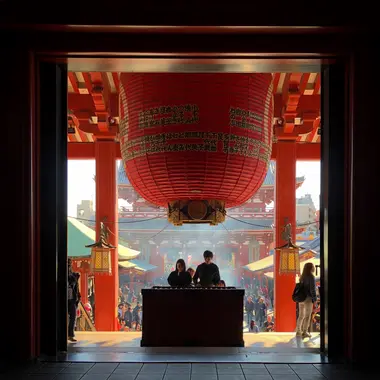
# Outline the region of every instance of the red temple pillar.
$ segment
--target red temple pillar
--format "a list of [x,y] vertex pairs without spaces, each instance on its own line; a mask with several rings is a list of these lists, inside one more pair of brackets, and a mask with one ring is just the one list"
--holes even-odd
[[262,245],[260,245],[260,259],[262,259],[269,255],[269,247],[268,245],[268,249],[266,244]]
[[[99,239],[100,231],[100,222],[105,221],[110,231],[108,243],[118,247],[118,223],[117,200],[116,163],[115,146],[115,142],[110,140],[96,140],[95,145],[96,169],[96,238]],[[111,257],[112,275],[95,274],[95,326],[97,331],[117,331],[117,325],[118,283],[118,254],[117,249],[112,251]]]
[[[296,145],[295,141],[278,141],[277,146],[275,197],[275,240],[276,246],[281,246],[286,243],[281,236],[284,224],[288,222],[292,224],[292,238],[295,243],[296,209]],[[274,274],[275,298],[274,302],[275,308],[275,327],[277,332],[291,332],[295,330],[296,322],[296,310],[294,302],[292,300],[292,295],[295,284],[295,275],[279,275],[279,269],[280,259],[279,255],[275,252],[275,269]]]
[[154,265],[158,268],[152,273],[155,278],[164,276],[165,272],[165,260],[163,256],[159,253],[159,248],[157,247],[152,247],[151,250],[150,260],[150,264]]
[[239,263],[241,266],[245,266],[245,265],[249,264],[249,253],[248,251],[249,249],[247,245],[242,245],[240,249],[239,256]]
[[74,272],[79,272],[80,275],[79,288],[81,296],[81,302],[84,304],[88,302],[88,275],[90,268],[90,264],[87,262],[83,260],[79,261],[74,260],[73,263],[73,268]]

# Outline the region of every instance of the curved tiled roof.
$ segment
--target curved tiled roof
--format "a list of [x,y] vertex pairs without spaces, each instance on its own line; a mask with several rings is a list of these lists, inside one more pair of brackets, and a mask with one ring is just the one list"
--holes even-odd
[[307,242],[301,246],[303,252],[308,251],[313,251],[317,253],[318,255],[320,252],[320,235],[319,235],[312,240]]
[[[274,186],[275,184],[275,161],[270,161],[270,162],[267,174],[262,186]],[[305,178],[303,176],[301,177],[296,177],[296,183],[298,184],[302,184],[300,183],[304,182]]]
[[118,185],[130,185],[130,182],[125,172],[123,163],[121,161],[118,167],[117,174],[117,181]]
[[[240,222],[237,220],[227,217],[223,225],[213,226],[206,224],[185,224],[182,226],[176,226],[169,224],[166,218],[160,218],[133,223],[140,220],[131,218],[126,219],[122,218],[119,218],[119,231],[126,230],[130,232],[141,230],[147,230],[158,231],[164,228],[166,233],[175,231],[186,232],[186,231],[199,232],[207,231],[214,232],[218,230],[225,231],[239,231],[254,230],[258,231],[263,230],[272,230],[273,219],[244,219],[245,223]],[[253,224],[246,224],[251,223]]]
[[275,162],[273,161],[271,161],[268,168],[267,174],[262,185],[263,186],[274,186],[275,182],[275,174],[274,176],[275,170]]
[[[68,257],[89,257],[91,254],[91,249],[84,246],[92,244],[95,242],[96,236],[95,230],[84,224],[80,221],[75,218],[69,217],[67,218],[68,228]],[[118,248],[119,259],[123,260],[127,260],[134,259],[140,254],[140,252],[127,247],[119,243]]]

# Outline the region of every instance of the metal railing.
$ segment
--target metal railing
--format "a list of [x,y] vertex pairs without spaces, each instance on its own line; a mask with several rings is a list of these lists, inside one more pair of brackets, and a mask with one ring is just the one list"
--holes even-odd
[[96,331],[96,330],[92,316],[86,311],[81,301],[78,305],[78,308],[80,312],[80,316],[77,318],[76,323],[76,331]]

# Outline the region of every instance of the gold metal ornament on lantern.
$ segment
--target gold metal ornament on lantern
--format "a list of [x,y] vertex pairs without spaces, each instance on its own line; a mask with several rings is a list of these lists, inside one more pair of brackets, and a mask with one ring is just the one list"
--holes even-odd
[[292,231],[292,227],[290,223],[288,223],[284,226],[284,230],[282,234],[282,239],[288,242],[282,246],[275,248],[276,254],[280,254],[279,273],[281,275],[296,275],[300,274],[300,262],[299,255],[300,247],[293,244],[291,236]]
[[99,240],[95,243],[90,245],[86,245],[86,248],[91,248],[91,272],[95,274],[99,274],[112,275],[112,271],[111,250],[115,249],[116,247],[108,243],[109,230],[102,221],[100,224],[100,236]]

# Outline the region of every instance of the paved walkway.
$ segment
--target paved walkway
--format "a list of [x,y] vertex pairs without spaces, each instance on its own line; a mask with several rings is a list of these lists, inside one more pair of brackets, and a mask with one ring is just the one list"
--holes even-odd
[[37,364],[26,369],[20,369],[11,373],[0,375],[0,380],[112,380],[232,380],[348,380],[355,379],[362,380],[379,379],[379,374],[352,371],[343,365],[321,364],[259,364],[237,363],[161,363],[94,363],[46,362]]
[[[125,348],[138,348],[138,350],[131,350],[134,352],[145,352],[146,350],[140,347],[141,337],[141,332],[76,332],[77,343],[69,343],[70,352],[85,352],[94,351],[99,352],[116,351],[123,352]],[[317,353],[320,346],[320,335],[314,332],[311,339],[296,339],[295,333],[279,333],[275,332],[265,333],[244,333],[244,348],[239,349],[239,352],[249,352],[253,349],[255,351],[263,349],[269,349],[278,352],[286,352],[295,351],[292,349],[301,349],[300,351],[307,349],[314,349]]]

